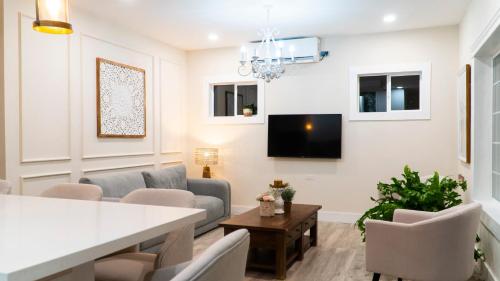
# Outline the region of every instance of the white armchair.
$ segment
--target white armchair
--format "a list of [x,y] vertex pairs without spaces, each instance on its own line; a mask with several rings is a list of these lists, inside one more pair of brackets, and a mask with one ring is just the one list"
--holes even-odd
[[454,207],[437,213],[406,210],[395,210],[393,222],[370,220],[366,220],[366,264],[367,270],[374,273],[373,280],[379,280],[381,273],[401,278],[422,281],[464,281],[472,276],[474,264],[473,255],[475,238],[479,223],[481,205],[476,203]]

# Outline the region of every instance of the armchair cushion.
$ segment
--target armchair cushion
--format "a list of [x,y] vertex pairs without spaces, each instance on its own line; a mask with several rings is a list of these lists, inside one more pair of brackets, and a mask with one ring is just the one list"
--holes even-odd
[[174,189],[178,189],[187,190],[186,169],[184,165],[177,165],[172,167],[167,168],[156,171],[146,171],[142,172],[143,177],[147,188],[157,188]]

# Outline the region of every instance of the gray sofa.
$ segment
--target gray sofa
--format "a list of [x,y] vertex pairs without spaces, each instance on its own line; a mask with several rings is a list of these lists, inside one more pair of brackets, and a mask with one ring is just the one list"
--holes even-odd
[[[188,179],[186,176],[186,169],[184,165],[175,166],[155,171],[130,172],[91,177],[84,177],[79,180],[80,183],[97,185],[101,187],[103,191],[103,200],[108,201],[118,201],[130,192],[136,189],[143,188],[155,188],[180,189],[190,191],[195,195],[196,207],[207,211],[207,218],[199,222],[195,225],[195,237],[217,227],[219,222],[230,217],[231,197],[231,192],[230,185],[227,181],[211,179]],[[165,237],[159,237],[145,242],[140,245],[141,251],[152,252],[156,252],[160,249]]]

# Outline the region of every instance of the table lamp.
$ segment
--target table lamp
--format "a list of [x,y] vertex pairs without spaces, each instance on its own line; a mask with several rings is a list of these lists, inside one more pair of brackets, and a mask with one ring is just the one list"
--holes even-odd
[[195,163],[198,165],[202,165],[204,166],[203,171],[203,178],[211,178],[211,174],[209,165],[216,165],[218,162],[218,149],[216,148],[196,148],[195,151]]

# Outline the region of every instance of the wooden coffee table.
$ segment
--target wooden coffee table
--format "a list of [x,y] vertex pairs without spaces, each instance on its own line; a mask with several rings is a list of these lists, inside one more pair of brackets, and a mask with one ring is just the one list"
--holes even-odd
[[[273,217],[261,217],[259,213],[259,208],[253,209],[240,215],[235,216],[219,224],[224,228],[225,235],[242,228],[248,229],[250,233],[250,247],[248,257],[247,268],[257,270],[274,271],[277,279],[285,280],[286,276],[286,270],[297,260],[302,260],[305,252],[312,246],[317,246],[318,237],[317,224],[318,212],[323,206],[315,205],[293,204],[290,215],[276,215]],[[308,230],[310,235],[305,235]]]

